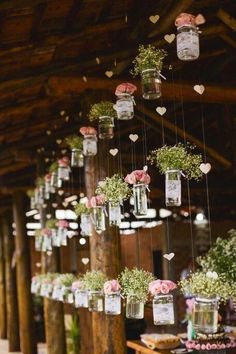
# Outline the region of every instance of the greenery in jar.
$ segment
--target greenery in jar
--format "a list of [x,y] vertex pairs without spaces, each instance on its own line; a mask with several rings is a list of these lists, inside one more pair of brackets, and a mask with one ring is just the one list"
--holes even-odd
[[70,136],[65,139],[66,144],[71,148],[71,150],[73,149],[82,150],[83,146],[83,138],[79,136],[73,135]]
[[56,219],[50,219],[46,221],[46,228],[50,229],[54,229],[57,228],[58,224],[58,220]]
[[86,204],[84,203],[77,203],[74,208],[75,212],[77,216],[81,216],[81,214],[90,214],[92,210],[91,208],[87,208]]
[[91,270],[93,271],[88,271],[84,274],[83,279],[84,285],[85,283],[86,290],[93,291],[102,291],[104,284],[107,280],[107,278],[105,274],[103,272],[99,271]]
[[116,112],[114,109],[114,105],[112,102],[108,101],[102,101],[93,105],[92,104],[89,114],[89,119],[90,121],[94,121],[99,119],[99,117],[106,116],[114,118],[116,117]]
[[115,174],[111,177],[106,177],[105,180],[100,182],[98,187],[96,190],[96,194],[105,196],[105,202],[109,202],[114,206],[119,203],[120,204],[124,200],[128,199],[131,195],[131,191],[128,185],[124,180],[124,179],[117,174]]
[[131,73],[134,77],[140,74],[145,70],[150,69],[154,69],[160,72],[161,72],[163,66],[163,62],[166,56],[167,56],[167,52],[165,50],[161,49],[157,49],[153,46],[149,45],[146,48],[144,45],[140,45],[138,51],[139,53],[133,61],[134,67],[132,71],[131,69]]

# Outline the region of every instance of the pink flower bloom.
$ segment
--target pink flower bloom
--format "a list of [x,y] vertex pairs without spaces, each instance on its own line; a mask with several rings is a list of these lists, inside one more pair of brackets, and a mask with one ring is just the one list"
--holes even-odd
[[90,135],[97,135],[97,130],[94,128],[90,126],[86,127],[82,127],[80,128],[80,132],[83,136]]
[[200,344],[196,344],[195,347],[196,350],[200,350],[201,346]]
[[168,286],[170,291],[172,291],[172,290],[176,289],[177,285],[173,282],[169,280],[164,280],[164,281]]
[[192,299],[188,299],[186,300],[186,304],[187,306],[189,311],[192,311],[193,310],[194,302],[195,304],[195,300],[193,297]]
[[224,343],[223,343],[220,345],[220,349],[225,349],[226,347]]
[[[212,344],[208,343],[206,345],[206,350],[210,350],[211,349],[211,345]],[[196,349],[198,350],[197,347]]]
[[204,15],[198,14],[197,16],[191,15],[193,14],[184,13],[180,13],[177,17],[175,21],[175,26],[179,27],[185,25],[199,25],[205,23],[205,18],[202,16]]
[[125,93],[127,93],[131,95],[137,90],[137,87],[134,85],[130,83],[123,83],[121,84],[116,87],[115,94],[117,96],[121,95]]
[[160,279],[153,281],[149,284],[149,292],[154,296],[159,294],[160,293],[164,294],[168,294],[168,293],[176,288],[176,284],[173,282],[169,280],[158,280]]
[[205,350],[206,349],[206,345],[204,344],[202,344],[201,347],[202,350]]
[[146,171],[142,170],[136,170],[129,174],[127,175],[125,179],[125,183],[126,182],[130,184],[145,183],[143,184],[148,185],[149,184],[151,180],[149,175]]
[[51,179],[51,173],[49,173],[44,176],[45,181],[50,181]]
[[68,157],[64,156],[63,158],[59,159],[58,160],[59,167],[68,167],[70,163],[70,161]]
[[113,280],[107,281],[104,283],[104,288],[103,286],[104,293],[108,295],[112,293],[120,291],[121,287],[118,281],[114,279]]
[[164,294],[168,294],[170,290],[167,284],[163,282],[162,281],[161,288],[161,293]]
[[95,208],[97,206],[102,206],[105,202],[105,197],[102,195],[97,195],[99,196],[94,196],[90,198],[90,199],[86,201],[86,207],[89,208]]
[[161,291],[161,280],[155,280],[150,283],[149,284],[149,291],[153,296],[158,295]]
[[75,290],[83,288],[83,282],[79,280],[72,283],[72,291],[76,291]]
[[46,228],[44,228],[43,230],[42,228],[41,235],[44,236],[51,236],[52,235],[52,231],[50,229]]
[[213,350],[217,349],[217,346],[214,342],[211,346],[211,347]]
[[63,228],[68,228],[69,226],[69,224],[67,220],[59,220],[58,223],[58,227]]

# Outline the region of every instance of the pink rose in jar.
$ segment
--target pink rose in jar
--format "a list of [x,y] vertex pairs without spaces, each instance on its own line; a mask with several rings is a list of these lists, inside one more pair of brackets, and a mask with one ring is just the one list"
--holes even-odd
[[160,292],[163,294],[168,294],[170,290],[168,286],[165,282],[162,282]]
[[205,23],[205,17],[204,19],[203,15],[199,14],[196,16],[193,15],[188,13],[180,13],[177,17],[175,21],[175,26],[179,27],[181,26],[188,25],[192,25],[194,26],[199,25]]
[[152,293],[150,294],[154,296],[159,294],[161,290],[161,280],[156,280],[152,281],[149,285],[149,292]]
[[131,174],[127,174],[127,176],[125,178],[125,182],[129,184],[135,184],[136,183],[136,179],[134,174],[132,172]]
[[83,136],[90,135],[97,135],[97,130],[93,127],[89,126],[87,127],[82,127],[80,128],[80,132]]
[[58,159],[58,163],[59,167],[68,167],[70,163],[70,159],[66,156],[62,157],[64,158]]
[[67,220],[59,220],[58,223],[58,227],[63,228],[68,228],[69,226],[69,224]]
[[44,178],[46,182],[52,181],[51,180],[51,173],[49,173],[45,175]]
[[213,350],[217,349],[217,346],[214,342],[211,346]]
[[145,183],[143,184],[147,185],[149,184],[151,179],[150,178],[149,174],[146,171],[142,170],[136,170],[129,174],[127,175],[125,179],[125,183],[126,182],[130,184]]
[[106,295],[120,291],[121,287],[118,281],[114,279],[113,280],[107,281],[106,281],[104,285],[103,290]]
[[125,94],[129,94],[132,95],[137,89],[137,87],[131,83],[123,83],[117,86],[115,91],[115,95],[118,96]]

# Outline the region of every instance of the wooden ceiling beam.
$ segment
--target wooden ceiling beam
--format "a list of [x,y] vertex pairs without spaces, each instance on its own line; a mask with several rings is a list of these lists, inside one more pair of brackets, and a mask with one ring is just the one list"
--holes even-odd
[[1,0],[0,5],[0,11],[5,10],[14,10],[18,8],[30,7],[31,8],[37,5],[42,4],[46,4],[53,1],[54,0],[10,0],[12,1],[6,0]]
[[236,31],[236,19],[231,15],[224,10],[223,9],[219,9],[216,16],[226,25],[234,31]]

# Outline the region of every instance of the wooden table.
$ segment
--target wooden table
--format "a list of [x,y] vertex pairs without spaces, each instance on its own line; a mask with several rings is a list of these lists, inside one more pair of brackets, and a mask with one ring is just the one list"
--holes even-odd
[[127,341],[126,343],[128,348],[131,348],[135,350],[135,354],[170,354],[172,353],[168,350],[153,350],[146,347],[141,341],[136,340],[134,341]]

